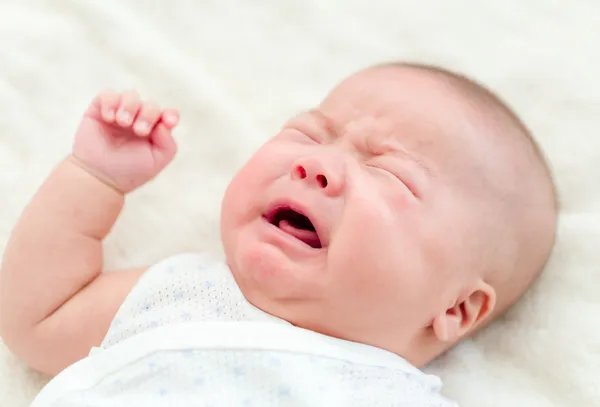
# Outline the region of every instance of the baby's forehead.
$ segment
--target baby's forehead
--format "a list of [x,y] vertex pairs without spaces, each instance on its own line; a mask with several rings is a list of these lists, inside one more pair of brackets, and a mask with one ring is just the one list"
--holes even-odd
[[458,100],[460,96],[441,85],[431,78],[409,72],[401,73],[380,69],[358,73],[348,78],[339,85],[323,100],[318,109],[340,132],[369,128],[389,132],[405,138],[429,138],[438,136],[440,132],[453,133],[458,137],[465,131],[464,126],[466,122],[464,108]]
[[412,73],[401,74],[382,70],[361,72],[345,80],[326,97],[316,110],[321,117],[320,121],[336,131],[338,135],[357,138],[368,137],[378,141],[391,140],[400,143],[405,147],[432,160],[437,159],[436,155],[446,155],[454,152],[456,144],[461,144],[466,148],[468,144],[474,142],[474,121],[465,110],[464,102],[458,102],[459,96],[430,78]]

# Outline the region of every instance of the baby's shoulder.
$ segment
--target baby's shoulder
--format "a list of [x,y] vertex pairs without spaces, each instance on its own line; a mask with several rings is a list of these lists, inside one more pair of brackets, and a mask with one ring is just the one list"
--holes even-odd
[[152,266],[141,276],[118,311],[103,343],[103,347],[110,346],[120,341],[143,331],[164,325],[200,321],[244,319],[249,311],[245,300],[225,262],[207,253],[182,253],[164,259]]
[[226,263],[212,254],[202,253],[181,253],[168,257],[152,266],[143,274],[130,294],[130,301],[142,305],[149,300],[163,307],[175,304],[204,308],[210,303],[228,301],[238,302],[242,295]]
[[151,285],[180,282],[181,283],[185,281],[194,282],[198,282],[203,279],[218,278],[229,281],[231,273],[225,262],[217,257],[211,254],[203,252],[186,252],[177,254],[167,257],[148,268],[138,281],[137,288]]

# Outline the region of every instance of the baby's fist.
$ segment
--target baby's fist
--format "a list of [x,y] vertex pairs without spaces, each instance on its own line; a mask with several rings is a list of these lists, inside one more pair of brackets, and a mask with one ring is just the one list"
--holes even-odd
[[73,157],[90,172],[124,193],[130,192],[154,178],[173,158],[177,149],[170,131],[178,124],[179,113],[172,109],[163,110],[155,103],[141,101],[137,93],[133,91],[119,93],[114,91],[106,91],[96,96],[84,116],[75,136],[73,151]]

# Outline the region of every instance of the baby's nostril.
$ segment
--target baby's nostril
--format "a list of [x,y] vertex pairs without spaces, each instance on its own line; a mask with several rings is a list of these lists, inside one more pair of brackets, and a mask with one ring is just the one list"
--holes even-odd
[[316,176],[317,180],[317,181],[320,185],[323,188],[327,187],[328,182],[326,177],[324,175],[320,174]]
[[299,178],[303,179],[306,178],[306,171],[302,166],[298,166],[296,169],[296,172],[299,177]]

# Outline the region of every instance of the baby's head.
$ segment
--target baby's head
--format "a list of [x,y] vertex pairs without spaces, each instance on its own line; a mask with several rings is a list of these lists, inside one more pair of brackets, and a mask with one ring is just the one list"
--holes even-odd
[[230,183],[223,202],[221,229],[225,253],[234,276],[246,298],[257,307],[295,325],[340,338],[380,347],[401,355],[416,365],[423,365],[503,312],[523,294],[545,265],[554,242],[557,208],[551,175],[539,150],[523,124],[502,102],[485,89],[463,77],[437,68],[410,64],[389,64],[363,70],[341,82],[319,106],[290,120],[275,137],[269,140],[244,166]]

